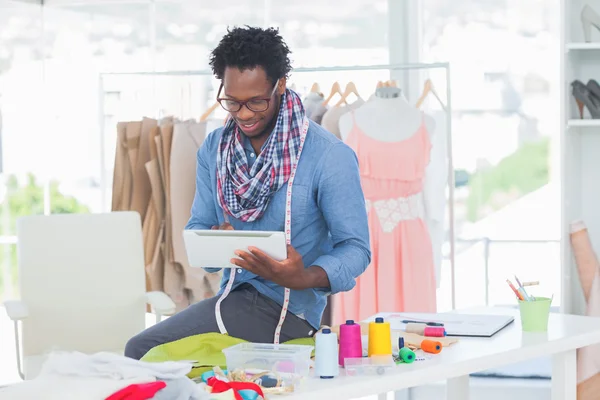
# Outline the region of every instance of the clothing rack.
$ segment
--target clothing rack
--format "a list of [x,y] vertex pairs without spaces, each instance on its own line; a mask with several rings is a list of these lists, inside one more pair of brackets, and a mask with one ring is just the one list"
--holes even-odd
[[[445,69],[446,85],[446,94],[445,105],[447,117],[446,122],[448,169],[448,184],[449,188],[448,201],[450,255],[449,253],[451,272],[451,301],[452,309],[456,309],[455,270],[455,238],[454,223],[455,219],[454,200],[454,180],[452,138],[452,120],[450,66],[449,62],[431,63],[384,64],[374,65],[352,66],[306,67],[294,68],[291,73],[309,73],[330,72],[387,70],[391,72],[396,71]],[[108,72],[99,74],[99,111],[100,143],[100,158],[101,168],[100,175],[102,199],[102,209],[107,210],[107,174],[105,169],[106,161],[106,153],[104,116],[105,78],[112,76],[205,76],[213,76],[212,70],[191,70],[189,71],[159,71],[151,72],[147,71],[131,72]]]

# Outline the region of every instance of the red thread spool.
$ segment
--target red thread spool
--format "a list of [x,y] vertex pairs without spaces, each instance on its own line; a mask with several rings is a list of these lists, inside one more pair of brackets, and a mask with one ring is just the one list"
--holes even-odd
[[444,327],[426,327],[424,330],[424,336],[431,337],[442,337],[446,336],[446,332]]
[[421,342],[421,349],[426,352],[428,353],[437,354],[441,352],[442,350],[442,345],[440,342],[426,339]]

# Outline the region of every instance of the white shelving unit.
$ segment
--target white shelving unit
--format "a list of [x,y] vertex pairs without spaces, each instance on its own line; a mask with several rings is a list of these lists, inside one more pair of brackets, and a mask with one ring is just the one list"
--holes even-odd
[[591,79],[600,80],[600,31],[592,27],[591,43],[585,43],[581,17],[581,11],[586,4],[592,7],[596,12],[600,13],[600,0],[561,0],[561,48],[560,61],[562,85],[561,96],[561,124],[562,238],[562,311],[580,314],[585,313],[585,304],[579,281],[577,269],[573,259],[570,243],[570,223],[575,220],[583,220],[588,228],[594,248],[600,255],[600,119],[591,119],[589,111],[585,108],[583,120],[579,115],[579,111],[571,91],[571,82],[578,79],[585,84]]

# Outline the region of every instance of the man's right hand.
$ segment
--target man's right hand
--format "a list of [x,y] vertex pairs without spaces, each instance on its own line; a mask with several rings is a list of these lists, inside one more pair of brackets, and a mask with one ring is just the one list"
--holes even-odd
[[225,223],[219,226],[213,226],[212,225],[211,230],[234,230],[234,227],[229,223]]

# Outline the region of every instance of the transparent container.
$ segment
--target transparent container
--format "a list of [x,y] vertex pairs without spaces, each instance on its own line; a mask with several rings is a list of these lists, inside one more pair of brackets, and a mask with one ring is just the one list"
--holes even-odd
[[246,343],[242,343],[222,350],[226,357],[227,370],[230,372],[243,370],[247,374],[253,375],[266,373],[266,376],[276,380],[280,380],[279,386],[296,386],[301,380],[309,375],[310,368],[312,363],[311,358],[311,354],[314,347],[305,345],[298,345]]
[[395,364],[392,355],[376,355],[376,356],[357,358],[345,358],[345,365],[344,365],[347,376],[374,375],[383,375],[392,368],[394,368]]

